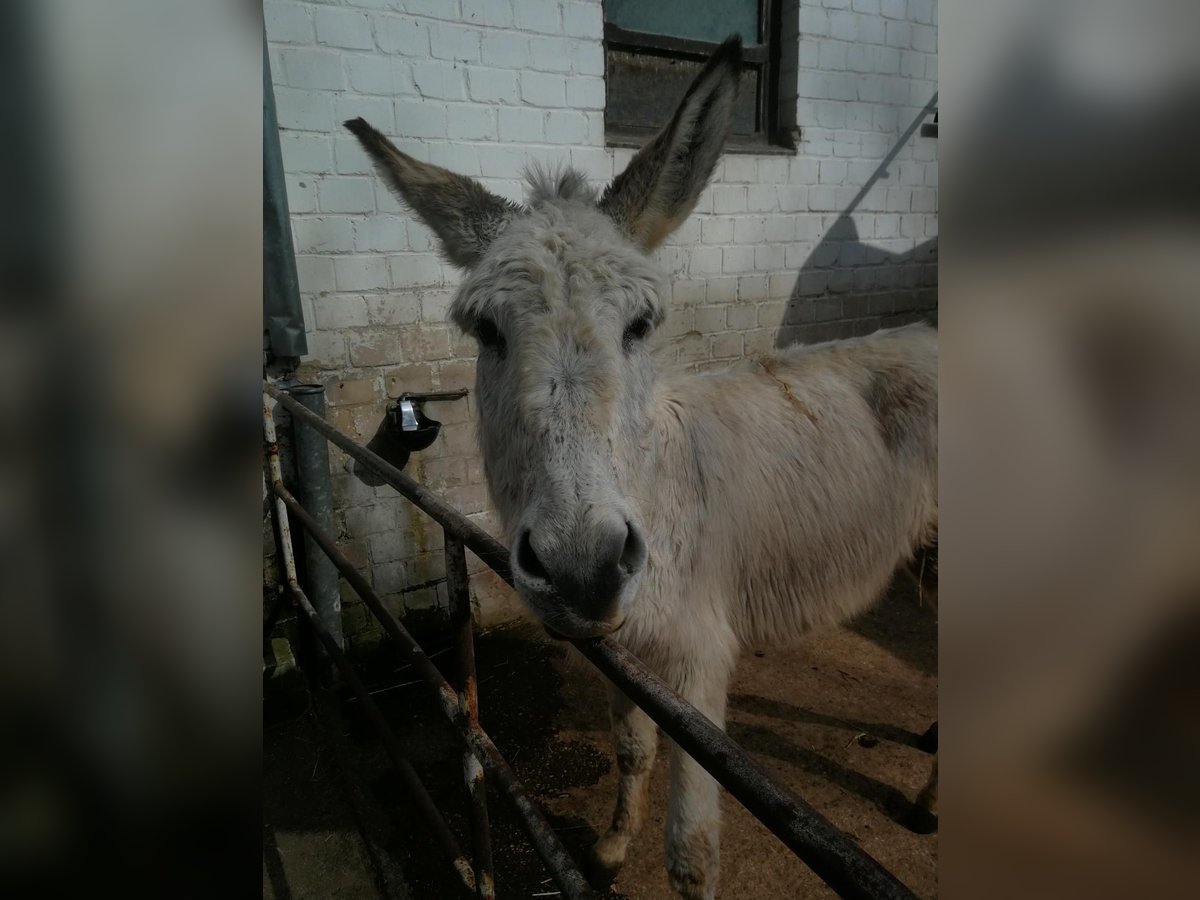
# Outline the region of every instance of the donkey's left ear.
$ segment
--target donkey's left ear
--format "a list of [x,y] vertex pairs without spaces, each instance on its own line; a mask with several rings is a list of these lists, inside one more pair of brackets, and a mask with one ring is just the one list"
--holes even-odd
[[731,128],[741,65],[742,45],[740,36],[732,36],[722,44],[689,88],[670,123],[635,155],[628,166],[605,191],[599,205],[634,242],[649,252],[686,220],[711,176]]
[[449,261],[463,269],[473,266],[513,217],[522,212],[522,208],[490,192],[473,179],[415,159],[399,150],[382,134],[360,117],[343,123],[355,135],[388,184],[437,235],[444,253]]

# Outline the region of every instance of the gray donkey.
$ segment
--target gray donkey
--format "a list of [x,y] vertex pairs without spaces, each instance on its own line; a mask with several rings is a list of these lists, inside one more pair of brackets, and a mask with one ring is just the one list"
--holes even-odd
[[[609,635],[626,646],[722,728],[728,683],[741,647],[791,639],[817,628],[842,624],[877,599],[896,570],[937,528],[936,333],[915,325],[854,340],[788,349],[722,373],[659,378],[647,343],[664,316],[668,285],[648,254],[689,215],[717,163],[731,124],[741,58],[740,40],[724,43],[689,89],[668,126],[644,147],[599,198],[578,173],[533,174],[527,207],[494,196],[473,180],[407,157],[361,118],[347,122],[387,181],[439,238],[445,255],[468,273],[450,309],[456,324],[479,341],[476,386],[481,448],[490,492],[512,543],[511,561],[519,594],[552,632],[571,637]],[[712,898],[716,891],[719,851],[718,786],[689,756],[672,746],[666,844],[670,881],[685,898]],[[597,861],[611,871],[622,865],[631,839],[643,822],[657,738],[653,722],[618,691],[611,690],[611,718],[620,777],[614,820],[594,848]]]

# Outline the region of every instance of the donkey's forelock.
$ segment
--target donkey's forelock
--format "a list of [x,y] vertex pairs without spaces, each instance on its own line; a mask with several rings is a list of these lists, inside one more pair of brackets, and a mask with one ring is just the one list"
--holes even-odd
[[530,206],[535,207],[549,202],[560,201],[578,201],[595,205],[598,201],[598,194],[588,183],[584,175],[578,171],[568,166],[547,167],[538,162],[533,162],[526,169],[524,174],[528,189],[528,201]]

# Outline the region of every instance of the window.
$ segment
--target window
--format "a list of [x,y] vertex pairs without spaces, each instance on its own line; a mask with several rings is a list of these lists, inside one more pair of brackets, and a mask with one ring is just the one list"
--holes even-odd
[[743,40],[743,74],[729,148],[761,150],[770,144],[786,144],[778,122],[779,20],[780,0],[603,0],[607,91],[605,117],[606,135],[609,145],[639,147],[668,121],[695,75],[721,42],[733,33],[740,34]]

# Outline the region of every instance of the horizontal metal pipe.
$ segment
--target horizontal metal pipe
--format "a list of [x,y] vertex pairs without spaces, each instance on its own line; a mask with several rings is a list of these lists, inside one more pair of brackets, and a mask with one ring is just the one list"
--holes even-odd
[[[374,700],[345,655],[338,641],[330,631],[299,585],[292,545],[287,505],[278,491],[283,488],[281,470],[274,421],[269,405],[264,400],[264,432],[271,480],[276,496],[274,513],[280,540],[279,551],[288,588],[330,657],[360,700],[389,757],[404,781],[418,808],[429,823],[435,838],[446,853],[467,890],[474,896],[476,890],[474,872],[453,834],[411,764],[404,755],[399,744]],[[305,512],[312,525],[318,524]]]
[[[772,781],[733,740],[663,682],[629,651],[607,638],[572,641],[586,657],[635,702],[675,741],[841,896],[851,898],[913,898],[913,893],[812,807]],[[312,426],[353,457],[363,463],[458,538],[511,586],[513,581],[508,552],[503,545],[413,479],[341,433],[267,384],[264,388],[296,415],[313,417]]]
[[530,841],[566,897],[587,900],[595,895],[557,836],[528,796],[498,749],[481,727],[472,723],[461,704],[457,693],[408,632],[390,613],[359,571],[337,548],[335,544],[279,481],[271,485],[276,496],[291,514],[311,535],[371,611],[394,642],[401,655],[436,692],[443,712],[464,737],[469,747],[501,793],[513,806]]

